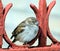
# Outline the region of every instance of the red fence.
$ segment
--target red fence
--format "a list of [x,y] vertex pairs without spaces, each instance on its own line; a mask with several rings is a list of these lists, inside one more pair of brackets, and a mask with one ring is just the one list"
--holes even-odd
[[14,48],[6,49],[0,49],[0,51],[60,51],[60,44],[59,46],[55,45],[54,46],[48,47],[40,47],[34,48],[30,48],[24,47],[26,48],[19,47],[21,48],[16,48],[12,49]]
[[[33,10],[36,16],[37,21],[38,19],[39,25],[39,29],[38,36],[36,36],[36,38],[29,43],[31,45],[35,42],[38,37],[39,42],[38,45],[38,47],[33,48],[29,48],[25,46],[17,46],[11,42],[6,33],[4,23],[5,25],[5,19],[7,14],[9,10],[12,6],[11,2],[10,4],[8,4],[4,9],[1,1],[1,0],[0,1],[0,50],[3,51],[60,51],[60,44],[59,46],[60,42],[57,41],[52,35],[49,29],[48,23],[49,17],[50,12],[54,5],[55,5],[56,1],[54,0],[50,3],[48,7],[47,8],[46,0],[39,0],[39,7],[38,9],[35,5],[31,4],[30,6]],[[2,42],[3,44],[2,38],[4,38],[7,43],[12,47],[8,49],[3,49],[2,46]],[[47,47],[46,46],[46,42],[47,36],[50,38],[55,45],[54,45]],[[57,44],[56,45],[56,43],[57,43]]]

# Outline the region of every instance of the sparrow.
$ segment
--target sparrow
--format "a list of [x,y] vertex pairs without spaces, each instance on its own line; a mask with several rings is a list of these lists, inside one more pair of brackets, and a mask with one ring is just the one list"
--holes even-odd
[[34,17],[29,17],[27,18],[23,21],[16,27],[12,33],[11,40],[14,36],[14,40],[12,41],[13,43],[17,41],[21,42],[25,45],[37,36],[38,30],[39,30],[38,23],[37,19]]

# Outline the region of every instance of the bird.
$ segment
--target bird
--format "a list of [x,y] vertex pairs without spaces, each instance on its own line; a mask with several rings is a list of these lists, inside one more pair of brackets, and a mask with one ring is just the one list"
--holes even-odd
[[[37,36],[38,30],[39,30],[38,23],[37,19],[34,17],[29,17],[27,18],[23,21],[13,30],[11,38],[11,40],[14,36],[14,40],[11,42],[13,43],[17,41],[21,42],[25,45]],[[9,45],[8,47],[10,47]]]

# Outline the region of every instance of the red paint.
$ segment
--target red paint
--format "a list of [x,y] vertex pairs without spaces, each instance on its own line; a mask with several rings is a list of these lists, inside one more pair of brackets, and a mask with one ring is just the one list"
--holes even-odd
[[[52,35],[50,31],[48,23],[49,23],[49,15],[52,9],[56,2],[57,1],[53,0],[47,7],[46,0],[39,0],[39,6],[38,9],[35,5],[31,4],[30,6],[33,10],[36,16],[37,21],[38,19],[40,30],[39,28],[39,32],[37,38],[34,38],[36,39],[31,41],[34,42],[36,42],[34,41],[38,38],[39,40],[38,46],[41,47],[47,46],[46,45],[47,35],[54,44],[59,43],[60,43],[60,42],[57,41]],[[30,44],[31,44],[31,43],[30,42]],[[32,44],[33,44],[34,43],[32,43]]]
[[[10,4],[8,4],[4,9],[1,1],[1,0],[0,1],[0,50],[3,51],[60,51],[60,44],[59,46],[60,41],[59,43],[52,35],[49,29],[48,23],[49,17],[50,12],[54,5],[55,5],[56,1],[54,0],[50,3],[48,7],[47,8],[46,0],[39,0],[39,7],[38,9],[35,5],[31,4],[30,6],[33,10],[39,23],[39,30],[38,34],[35,39],[34,39],[30,42],[28,43],[31,45],[35,42],[38,37],[39,41],[38,45],[39,47],[32,48],[28,48],[27,45],[19,46],[16,45],[11,42],[6,33],[5,28],[5,19],[7,14],[9,10],[12,6],[11,2]],[[9,49],[2,49],[2,45],[3,43],[2,38],[6,39],[4,40],[12,47]],[[54,45],[47,47],[46,46],[46,42],[47,36],[50,38],[55,45]],[[56,43],[57,43],[57,44],[56,45]],[[44,47],[43,48],[43,46],[44,46]]]

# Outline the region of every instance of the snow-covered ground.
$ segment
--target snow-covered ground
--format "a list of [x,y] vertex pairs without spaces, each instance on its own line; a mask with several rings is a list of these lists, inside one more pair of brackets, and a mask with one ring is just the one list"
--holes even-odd
[[[36,5],[38,8],[38,0],[2,0],[4,8],[8,3],[13,3],[13,6],[8,13],[6,17],[7,17],[5,23],[5,28],[8,36],[10,39],[12,31],[14,30],[17,25],[25,19],[25,18],[33,16],[31,17],[35,17],[35,15],[33,11],[32,10],[29,5],[31,4],[29,3],[32,3]],[[57,2],[54,8],[53,8],[49,17],[49,26],[52,34],[56,39],[60,41],[60,23],[59,25],[60,19],[60,13],[59,9],[60,11],[59,3],[60,1],[58,0],[57,1]],[[5,49],[8,45],[3,39],[3,46]],[[47,44],[51,44],[51,42],[47,37]],[[52,0],[47,0],[48,5]],[[34,45],[36,45],[38,43],[36,42]],[[18,43],[17,42],[17,44],[18,44]]]

